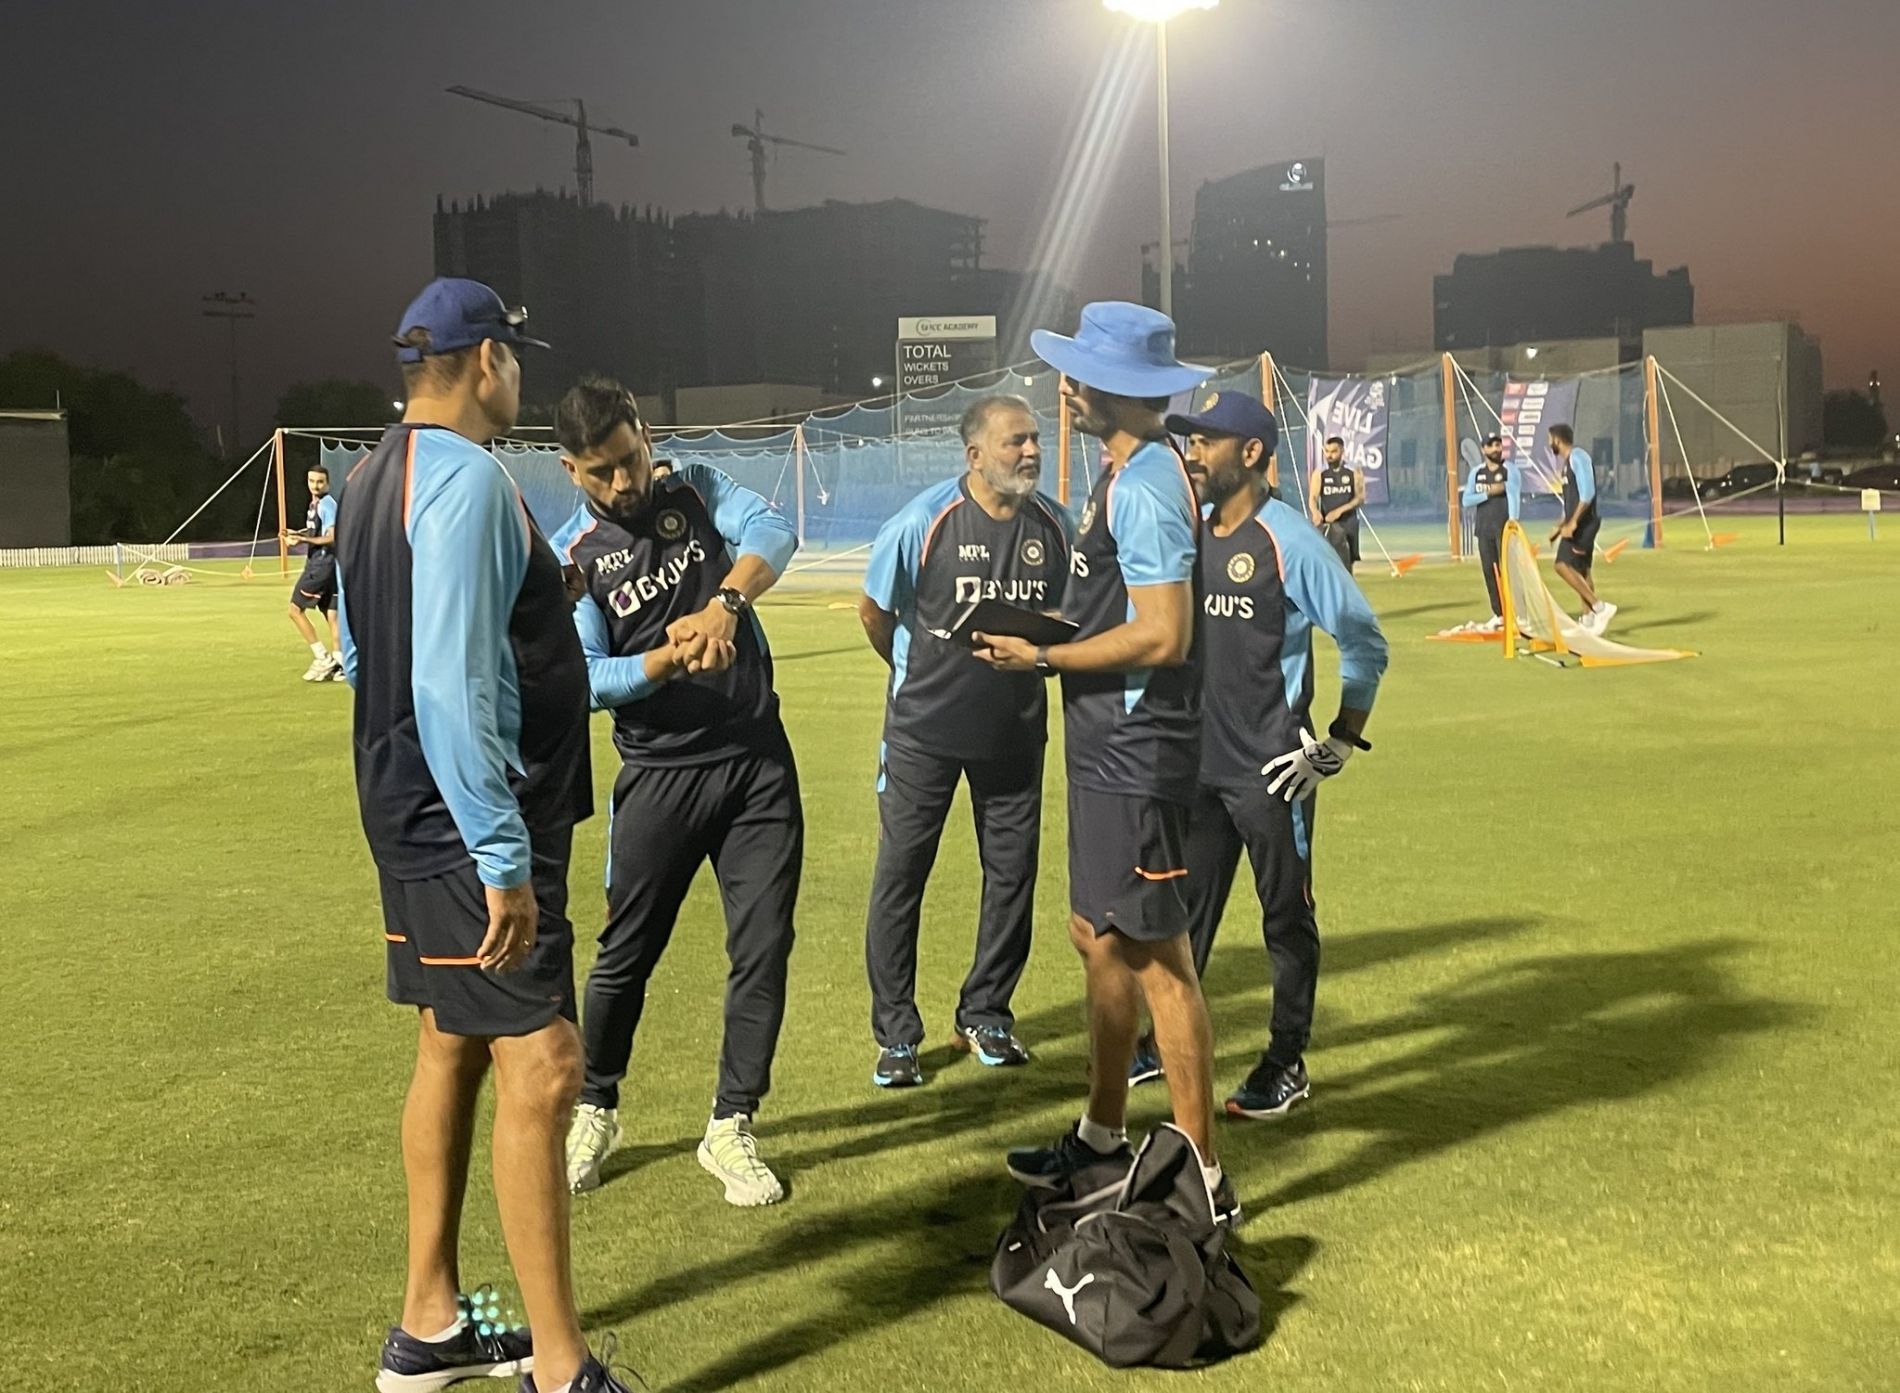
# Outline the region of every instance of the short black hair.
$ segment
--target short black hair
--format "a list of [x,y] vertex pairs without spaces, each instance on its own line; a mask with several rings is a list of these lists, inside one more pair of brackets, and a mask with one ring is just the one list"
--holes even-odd
[[1574,445],[1574,434],[1572,428],[1569,424],[1559,423],[1548,427],[1549,434],[1552,438],[1566,445]]
[[638,433],[643,428],[634,394],[618,381],[599,374],[590,374],[565,393],[556,409],[554,423],[556,437],[564,452],[573,459],[598,447],[623,423]]
[[1345,445],[1343,438],[1335,435],[1327,437],[1324,442],[1325,445],[1332,445],[1337,444],[1343,449]]
[[306,474],[322,474],[326,479],[330,477],[330,472],[327,466],[320,461],[309,465],[306,470]]
[[1017,410],[1034,417],[1034,412],[1028,401],[1018,395],[999,393],[983,396],[972,402],[959,421],[959,435],[966,448],[987,428],[990,419],[994,414],[1006,410]]

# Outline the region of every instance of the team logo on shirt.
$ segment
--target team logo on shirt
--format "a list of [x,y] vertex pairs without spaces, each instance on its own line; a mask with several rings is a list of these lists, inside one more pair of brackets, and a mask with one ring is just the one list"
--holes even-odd
[[1091,529],[1096,517],[1096,502],[1091,498],[1083,510],[1078,525],[1078,535],[1086,535]]
[[1251,554],[1243,552],[1235,555],[1227,563],[1226,572],[1230,580],[1237,584],[1243,584],[1251,580],[1255,573],[1255,561]]
[[1044,545],[1039,539],[1029,538],[1023,542],[1020,553],[1023,564],[1030,567],[1041,567],[1046,560]]
[[1210,394],[1203,404],[1202,411],[1212,411],[1218,405],[1218,394]]
[[656,522],[656,530],[662,538],[669,541],[678,539],[686,531],[686,521],[681,511],[669,509],[660,513]]

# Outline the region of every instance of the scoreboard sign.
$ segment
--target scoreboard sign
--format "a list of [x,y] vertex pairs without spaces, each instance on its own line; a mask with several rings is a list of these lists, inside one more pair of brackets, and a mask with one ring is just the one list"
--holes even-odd
[[898,394],[942,388],[961,379],[996,369],[996,321],[994,316],[964,316],[960,317],[910,317],[898,319],[895,381]]

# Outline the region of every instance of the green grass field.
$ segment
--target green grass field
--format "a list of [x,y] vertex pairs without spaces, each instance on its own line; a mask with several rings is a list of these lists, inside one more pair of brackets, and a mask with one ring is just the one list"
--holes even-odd
[[[932,1031],[929,1088],[893,1097],[874,1091],[860,940],[872,851],[881,671],[835,593],[785,592],[765,610],[808,802],[809,859],[787,1025],[761,1137],[794,1193],[772,1211],[729,1210],[691,1155],[710,1102],[720,1028],[721,926],[704,878],[654,984],[622,1113],[631,1134],[604,1187],[575,1206],[578,1281],[586,1316],[656,1388],[1053,1390],[1182,1386],[1279,1392],[1876,1390],[1900,1386],[1900,1173],[1895,1164],[1900,708],[1894,697],[1900,542],[1868,543],[1858,519],[1802,519],[1779,550],[1769,520],[1723,551],[1628,552],[1599,579],[1623,609],[1614,637],[1701,650],[1693,662],[1583,673],[1424,638],[1483,609],[1477,574],[1448,566],[1365,580],[1392,641],[1392,666],[1365,755],[1323,794],[1316,853],[1325,956],[1310,1103],[1286,1123],[1225,1126],[1221,1146],[1252,1214],[1238,1247],[1271,1323],[1263,1349],[1199,1375],[1114,1374],[999,1305],[984,1285],[991,1245],[1015,1202],[1000,1152],[1064,1128],[1082,1099],[1081,977],[1066,941],[1059,774],[1050,778],[1038,947],[1017,1003],[1034,1065],[992,1074],[942,1048],[971,939],[977,886],[967,816],[953,819],[927,911],[920,997]],[[403,1194],[395,1131],[414,1024],[385,1001],[375,879],[355,820],[344,687],[309,687],[277,582],[116,591],[96,572],[0,572],[0,837],[9,863],[6,1062],[0,1073],[0,1298],[19,1388],[293,1391],[364,1389],[401,1295]],[[1263,1042],[1269,996],[1254,907],[1237,897],[1209,975],[1223,1088],[1238,1082]],[[512,1294],[481,1147],[463,1273]],[[575,914],[590,961],[605,828],[597,818],[576,842]],[[1165,1095],[1142,1090],[1132,1120],[1159,1120]]]

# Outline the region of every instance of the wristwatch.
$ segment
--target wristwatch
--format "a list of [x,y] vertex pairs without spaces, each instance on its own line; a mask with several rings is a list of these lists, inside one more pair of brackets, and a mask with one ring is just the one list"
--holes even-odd
[[1037,673],[1046,677],[1054,674],[1054,670],[1049,662],[1049,647],[1043,646],[1036,649],[1034,656],[1034,666]]
[[1328,736],[1338,739],[1358,750],[1368,752],[1372,749],[1372,745],[1361,736],[1345,727],[1342,723],[1336,721],[1329,727]]
[[742,592],[732,587],[722,587],[716,591],[716,599],[735,617],[742,615],[750,606],[750,602]]

